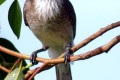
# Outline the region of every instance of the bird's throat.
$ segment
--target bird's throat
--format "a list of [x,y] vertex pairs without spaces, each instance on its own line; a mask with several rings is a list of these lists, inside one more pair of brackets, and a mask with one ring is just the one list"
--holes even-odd
[[60,14],[63,2],[61,1],[63,0],[34,0],[35,8],[35,13],[39,15],[40,19],[41,17],[45,20],[55,18],[56,16]]

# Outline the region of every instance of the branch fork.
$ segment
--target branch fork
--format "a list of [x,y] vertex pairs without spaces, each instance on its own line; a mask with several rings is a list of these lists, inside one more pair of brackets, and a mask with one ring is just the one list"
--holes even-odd
[[[120,42],[120,35],[117,36],[107,43],[106,44],[95,49],[82,54],[76,55],[70,57],[70,61],[84,60],[100,54],[104,52],[107,52],[114,46],[118,43]],[[62,55],[55,59],[47,59],[38,57],[35,59],[39,62],[42,62],[43,64],[43,65],[36,69],[29,71],[28,72],[25,76],[26,80],[32,73],[32,76],[27,80],[31,80],[37,73],[50,68],[56,65],[57,64],[62,63],[64,62],[64,58],[63,58],[65,54],[63,53]],[[81,48],[82,47],[86,45],[90,42],[96,38],[100,36],[104,33],[112,29],[120,26],[120,21],[113,23],[112,24],[100,29],[100,30],[95,33],[81,42],[75,46],[70,49],[74,52]],[[21,54],[17,52],[10,50],[2,46],[0,46],[0,51],[1,51],[10,55],[15,56],[21,59],[30,59],[30,56],[29,55]],[[0,69],[3,69],[4,71],[9,72],[9,70],[6,71],[7,70],[0,67]]]

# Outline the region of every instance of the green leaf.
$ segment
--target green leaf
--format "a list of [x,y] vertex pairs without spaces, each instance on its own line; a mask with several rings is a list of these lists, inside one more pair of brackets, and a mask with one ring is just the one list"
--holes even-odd
[[[18,58],[7,54],[3,52],[0,51],[0,64],[5,67],[9,69],[11,69],[11,68],[14,64],[14,63]],[[0,45],[14,51],[19,52],[11,42],[6,39],[2,38],[0,38]],[[0,69],[0,80],[4,80],[5,76],[6,78],[7,73],[3,71]],[[24,59],[23,61],[23,66],[26,66],[27,65]],[[27,69],[23,71],[25,72],[23,73],[25,73],[29,70]]]
[[18,68],[17,68],[11,72],[4,80],[24,80],[24,75],[20,69]]
[[[10,63],[14,63],[18,58],[7,54],[3,52],[0,51],[0,59],[1,63],[5,61],[6,62]],[[9,41],[3,38],[0,38],[0,45],[14,51],[18,52],[18,51],[14,45]],[[7,66],[5,65],[4,65],[2,66]],[[3,61],[2,59],[3,57]],[[1,57],[2,57],[2,58],[1,59]]]
[[14,33],[17,37],[18,39],[20,37],[20,33],[22,20],[22,15],[20,6],[18,0],[14,0],[14,1],[11,6],[9,10],[8,17],[9,23]]
[[0,0],[0,5],[4,3],[6,0]]
[[[9,69],[14,65],[14,63],[18,58],[7,54],[1,51],[0,52],[0,64],[5,67]],[[18,51],[13,44],[9,41],[3,38],[0,38],[0,45],[12,50],[17,51],[18,53]],[[5,76],[8,74],[0,69],[0,80],[4,80]]]
[[10,72],[4,80],[24,80],[24,75],[21,69],[22,69],[22,61],[18,64],[17,64],[16,68],[11,72]]

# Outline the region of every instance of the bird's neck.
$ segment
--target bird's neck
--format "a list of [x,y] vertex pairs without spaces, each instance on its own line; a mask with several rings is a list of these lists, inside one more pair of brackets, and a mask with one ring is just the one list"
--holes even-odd
[[49,18],[52,18],[58,15],[61,11],[62,6],[63,2],[63,0],[34,0],[34,5],[36,13],[40,15],[39,16],[44,18],[45,20]]

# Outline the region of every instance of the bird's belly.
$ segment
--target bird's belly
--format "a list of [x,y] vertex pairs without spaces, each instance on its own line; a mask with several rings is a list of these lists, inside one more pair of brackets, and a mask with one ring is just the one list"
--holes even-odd
[[33,32],[41,42],[45,45],[49,47],[66,47],[66,43],[67,45],[73,38],[73,33],[72,26],[68,25],[64,25],[66,26],[62,25],[58,24],[60,25],[56,24],[57,25],[50,25],[46,24],[46,25],[37,26],[35,27],[31,27],[31,29]]

